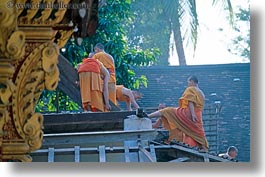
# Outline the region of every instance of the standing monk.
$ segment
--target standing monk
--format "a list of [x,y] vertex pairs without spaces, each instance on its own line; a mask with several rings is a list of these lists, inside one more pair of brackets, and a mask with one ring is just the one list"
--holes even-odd
[[[82,100],[82,104],[84,111],[92,111],[94,112],[99,111],[104,112],[110,110],[109,98],[108,87],[108,82],[110,77],[109,73],[102,63],[95,59],[91,58],[93,55],[93,53],[90,53],[88,58],[83,59],[82,64],[78,66],[79,79],[80,85],[80,89]],[[102,78],[103,80],[103,85],[102,82]]]
[[94,59],[98,59],[101,63],[102,62],[105,67],[109,71],[110,77],[108,84],[109,94],[109,99],[116,105],[117,105],[116,98],[116,91],[115,87],[116,83],[115,66],[114,60],[112,56],[104,51],[104,47],[103,44],[99,43],[97,43],[94,48],[94,49],[96,53],[93,57]]
[[[179,107],[176,108],[170,107],[162,109],[147,115],[149,118],[160,117],[162,118],[164,128],[169,130],[171,134],[176,134],[176,140],[183,141],[188,144],[192,146],[199,146],[199,151],[204,152],[208,152],[208,143],[205,134],[203,126],[202,117],[202,112],[204,107],[204,103],[205,97],[203,92],[199,89],[198,84],[198,80],[196,76],[190,76],[188,79],[188,86],[185,90],[182,96],[179,100]],[[182,139],[178,139],[179,132],[184,133]]]

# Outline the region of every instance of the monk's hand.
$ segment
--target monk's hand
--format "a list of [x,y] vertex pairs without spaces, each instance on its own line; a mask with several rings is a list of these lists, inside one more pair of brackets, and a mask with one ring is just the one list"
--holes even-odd
[[157,120],[153,125],[152,123],[152,128],[160,128],[158,127],[162,124],[162,120],[160,118],[158,119]]
[[197,118],[195,114],[193,115],[192,116],[192,120],[193,122],[197,122]]
[[105,108],[108,110],[111,110],[111,108],[110,104],[105,104]]

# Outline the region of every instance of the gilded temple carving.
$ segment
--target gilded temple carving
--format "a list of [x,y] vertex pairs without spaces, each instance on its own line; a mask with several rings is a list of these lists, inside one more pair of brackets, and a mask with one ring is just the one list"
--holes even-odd
[[[69,8],[71,4],[71,0],[1,0],[0,5],[0,105],[0,161],[22,161],[29,162],[33,159],[28,155],[33,151],[41,148],[43,137],[43,116],[39,113],[35,113],[35,107],[41,94],[44,89],[51,90],[55,90],[58,84],[59,78],[59,70],[57,66],[59,53],[59,49],[65,45],[67,41],[73,34],[76,25],[77,27],[76,18],[82,18],[76,16],[78,9]],[[98,3],[97,0],[85,0],[86,4],[92,5],[92,1],[94,5]],[[73,1],[80,4],[82,0]]]

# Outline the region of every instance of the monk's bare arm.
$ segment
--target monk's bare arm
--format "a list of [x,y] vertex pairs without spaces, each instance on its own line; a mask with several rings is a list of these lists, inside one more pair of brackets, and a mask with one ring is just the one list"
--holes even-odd
[[103,93],[105,104],[106,109],[110,110],[111,108],[109,102],[109,95],[108,86],[108,82],[110,78],[110,75],[108,71],[105,67],[102,66],[101,69],[102,75],[104,76],[103,81],[104,82],[103,87]]
[[159,112],[161,111],[156,111],[147,115],[149,116],[147,117],[152,118],[161,117],[163,115]]
[[128,111],[132,111],[131,104],[130,102],[126,102],[126,106]]
[[197,118],[194,110],[194,103],[190,101],[188,103],[189,108],[191,113],[192,119],[193,122],[197,122]]
[[114,62],[115,64],[115,62],[113,57],[109,54],[107,54],[114,65],[115,66]]
[[122,93],[130,98],[130,102],[131,102],[136,110],[137,108],[138,110],[139,106],[136,101],[131,90],[123,87],[122,89]]

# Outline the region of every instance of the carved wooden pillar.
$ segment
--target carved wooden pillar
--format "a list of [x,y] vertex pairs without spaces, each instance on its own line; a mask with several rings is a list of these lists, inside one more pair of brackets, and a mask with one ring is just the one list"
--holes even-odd
[[[43,116],[39,113],[35,113],[35,107],[41,94],[44,89],[51,90],[55,90],[59,80],[59,71],[57,65],[58,62],[59,48],[64,46],[74,29],[67,27],[67,22],[62,21],[67,10],[66,6],[71,0],[30,0],[30,2],[26,0],[1,0],[0,5],[0,84],[0,161],[23,161],[28,162],[32,161],[29,153],[40,148],[42,144],[43,134]],[[57,8],[52,8],[51,4],[57,4]],[[37,5],[43,3],[42,7]]]

